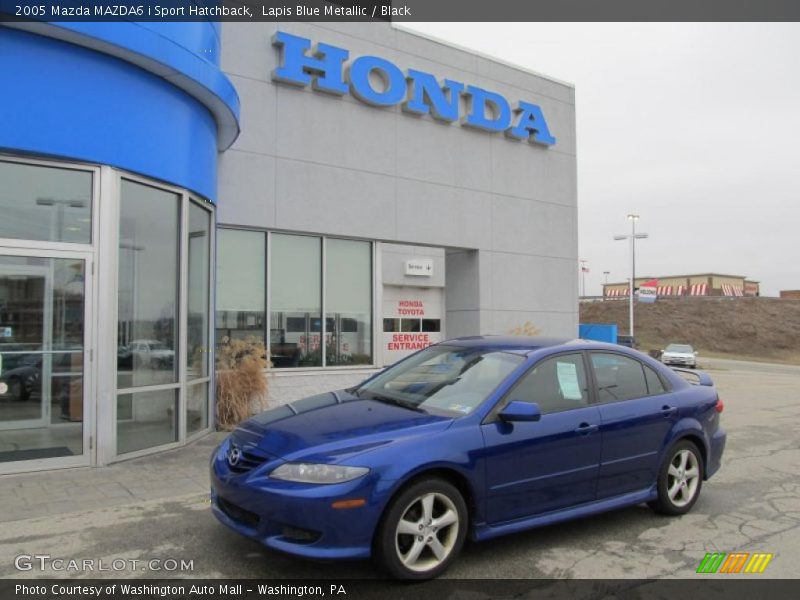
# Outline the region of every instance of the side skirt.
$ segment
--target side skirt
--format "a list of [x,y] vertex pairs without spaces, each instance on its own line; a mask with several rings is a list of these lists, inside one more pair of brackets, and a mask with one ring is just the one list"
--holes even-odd
[[521,519],[490,525],[484,523],[476,525],[473,538],[478,541],[548,525],[605,512],[650,501],[657,498],[657,491],[654,485],[652,488],[590,503]]

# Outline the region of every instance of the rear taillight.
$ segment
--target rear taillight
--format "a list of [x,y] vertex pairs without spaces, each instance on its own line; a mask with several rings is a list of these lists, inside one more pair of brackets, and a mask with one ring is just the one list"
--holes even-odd
[[715,405],[715,409],[717,413],[721,413],[724,409],[724,405],[723,401],[719,398],[718,397]]

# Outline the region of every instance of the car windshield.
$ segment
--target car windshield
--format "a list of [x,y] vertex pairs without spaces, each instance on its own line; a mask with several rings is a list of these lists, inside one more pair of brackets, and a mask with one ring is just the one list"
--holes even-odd
[[689,345],[673,344],[669,344],[665,350],[666,352],[683,353],[693,353],[693,348]]
[[419,410],[437,409],[460,414],[469,414],[517,367],[525,361],[524,356],[502,351],[437,345],[428,348],[405,360],[357,388],[355,392],[358,396],[396,404]]

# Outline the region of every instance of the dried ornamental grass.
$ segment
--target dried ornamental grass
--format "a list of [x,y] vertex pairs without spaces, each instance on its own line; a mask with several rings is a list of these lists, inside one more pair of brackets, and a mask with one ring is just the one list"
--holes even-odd
[[216,395],[217,421],[219,429],[231,430],[239,423],[255,413],[265,409],[268,387],[267,379],[264,371],[269,366],[263,341],[257,338],[233,339],[225,337],[217,349]]
[[529,321],[526,321],[525,323],[514,328],[509,331],[510,335],[518,336],[522,336],[535,337],[541,335],[541,330]]

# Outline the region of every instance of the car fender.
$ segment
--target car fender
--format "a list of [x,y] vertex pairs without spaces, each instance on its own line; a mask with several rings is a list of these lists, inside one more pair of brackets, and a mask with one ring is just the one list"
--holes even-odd
[[677,422],[671,430],[662,450],[661,462],[666,458],[666,454],[675,443],[685,438],[689,438],[691,441],[699,443],[703,458],[704,470],[707,470],[707,460],[710,444],[708,437],[702,426],[695,418],[689,417],[684,417]]
[[472,500],[473,518],[482,521],[485,480],[482,465],[475,457],[479,454],[473,450],[482,449],[483,441],[479,428],[463,427],[451,427],[442,437],[441,441],[437,446],[442,452],[437,456],[432,456],[431,448],[418,443],[404,445],[393,444],[376,452],[390,452],[396,456],[400,453],[403,457],[401,461],[392,461],[388,470],[383,473],[381,478],[386,484],[381,491],[381,495],[386,499],[380,511],[384,510],[392,498],[411,481],[429,472],[447,472],[455,474],[461,484],[465,485]]

